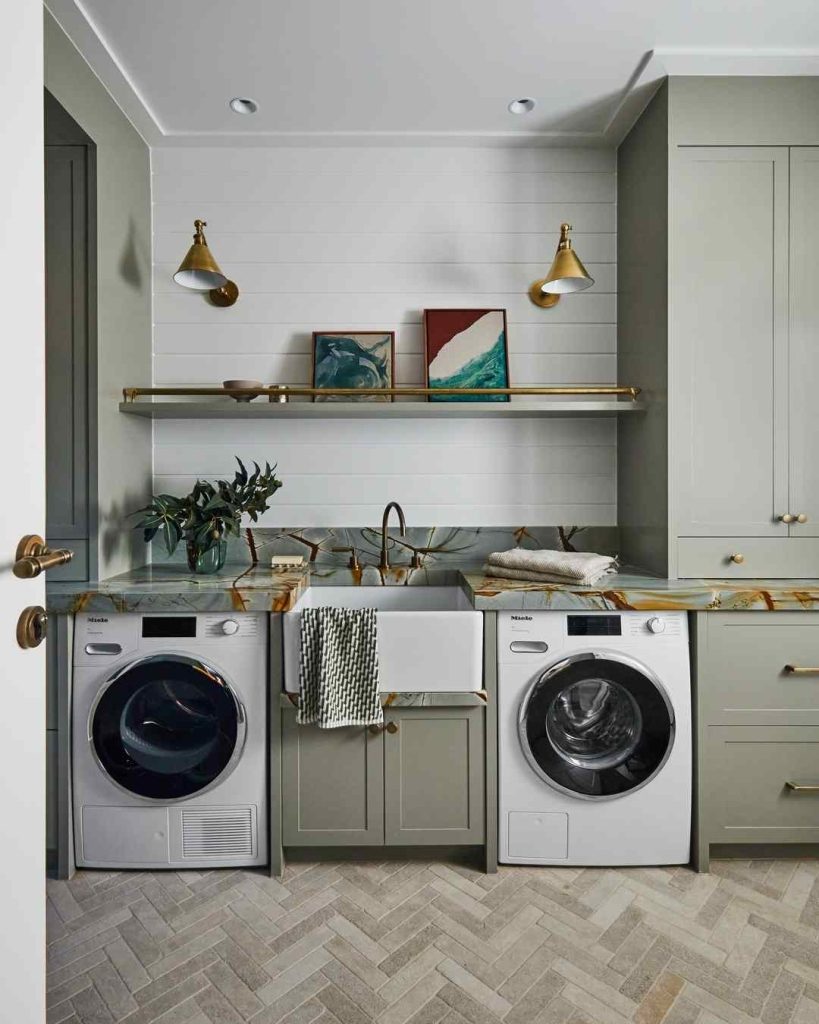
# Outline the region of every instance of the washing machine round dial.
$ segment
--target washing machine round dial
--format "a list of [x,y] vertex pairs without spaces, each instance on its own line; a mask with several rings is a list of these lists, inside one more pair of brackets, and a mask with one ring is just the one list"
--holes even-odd
[[224,635],[235,635],[240,629],[239,623],[235,620],[231,619],[227,619],[222,622],[221,626],[221,630]]
[[655,616],[649,619],[648,619],[646,624],[649,631],[655,634],[659,634],[665,632],[665,622],[662,618]]

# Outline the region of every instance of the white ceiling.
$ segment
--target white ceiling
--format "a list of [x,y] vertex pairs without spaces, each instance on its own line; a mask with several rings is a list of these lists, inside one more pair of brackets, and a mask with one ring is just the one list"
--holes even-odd
[[[498,141],[601,143],[614,140],[663,74],[819,74],[819,9],[815,0],[718,0],[698,4],[688,0],[230,0],[49,0],[46,4],[142,134],[151,144],[265,144],[309,142]],[[231,113],[227,101],[235,95],[255,98],[259,112],[248,117]],[[517,117],[506,110],[510,99],[526,96],[538,101],[533,113]]]

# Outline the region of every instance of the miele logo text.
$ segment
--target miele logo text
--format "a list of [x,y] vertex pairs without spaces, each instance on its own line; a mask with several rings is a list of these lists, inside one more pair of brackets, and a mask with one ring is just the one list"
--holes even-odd
[[517,615],[513,614],[511,617],[513,621],[533,621],[533,617],[526,615]]
[[87,621],[91,623],[106,623],[110,620],[104,617],[89,617]]

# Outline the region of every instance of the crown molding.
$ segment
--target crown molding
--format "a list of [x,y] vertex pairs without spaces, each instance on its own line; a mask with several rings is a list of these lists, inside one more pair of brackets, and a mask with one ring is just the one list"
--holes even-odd
[[149,147],[165,144],[168,137],[155,114],[118,60],[113,49],[107,42],[80,0],[44,0],[44,5],[124,115]]
[[666,76],[819,76],[819,51],[806,49],[728,49],[659,47],[645,53],[626,82],[602,130],[594,132],[378,132],[191,132],[166,130],[129,75],[80,0],[45,0],[45,5],[91,69],[149,147],[241,146],[258,147],[298,146],[489,146],[508,147],[559,146],[616,147],[626,136]]
[[757,48],[751,49],[734,49],[657,47],[652,52],[652,57],[668,76],[779,77],[810,77],[819,75],[819,50],[798,48],[788,49]]

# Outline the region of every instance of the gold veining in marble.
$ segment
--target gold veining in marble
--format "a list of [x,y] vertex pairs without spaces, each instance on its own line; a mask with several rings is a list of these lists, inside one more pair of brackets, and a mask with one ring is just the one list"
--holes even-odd
[[607,587],[581,587],[551,583],[542,584],[489,577],[482,574],[464,573],[466,593],[477,607],[486,610],[492,609],[537,608],[549,609],[579,607],[603,610],[670,611],[723,610],[819,610],[819,580],[672,580],[620,573],[606,578]]

